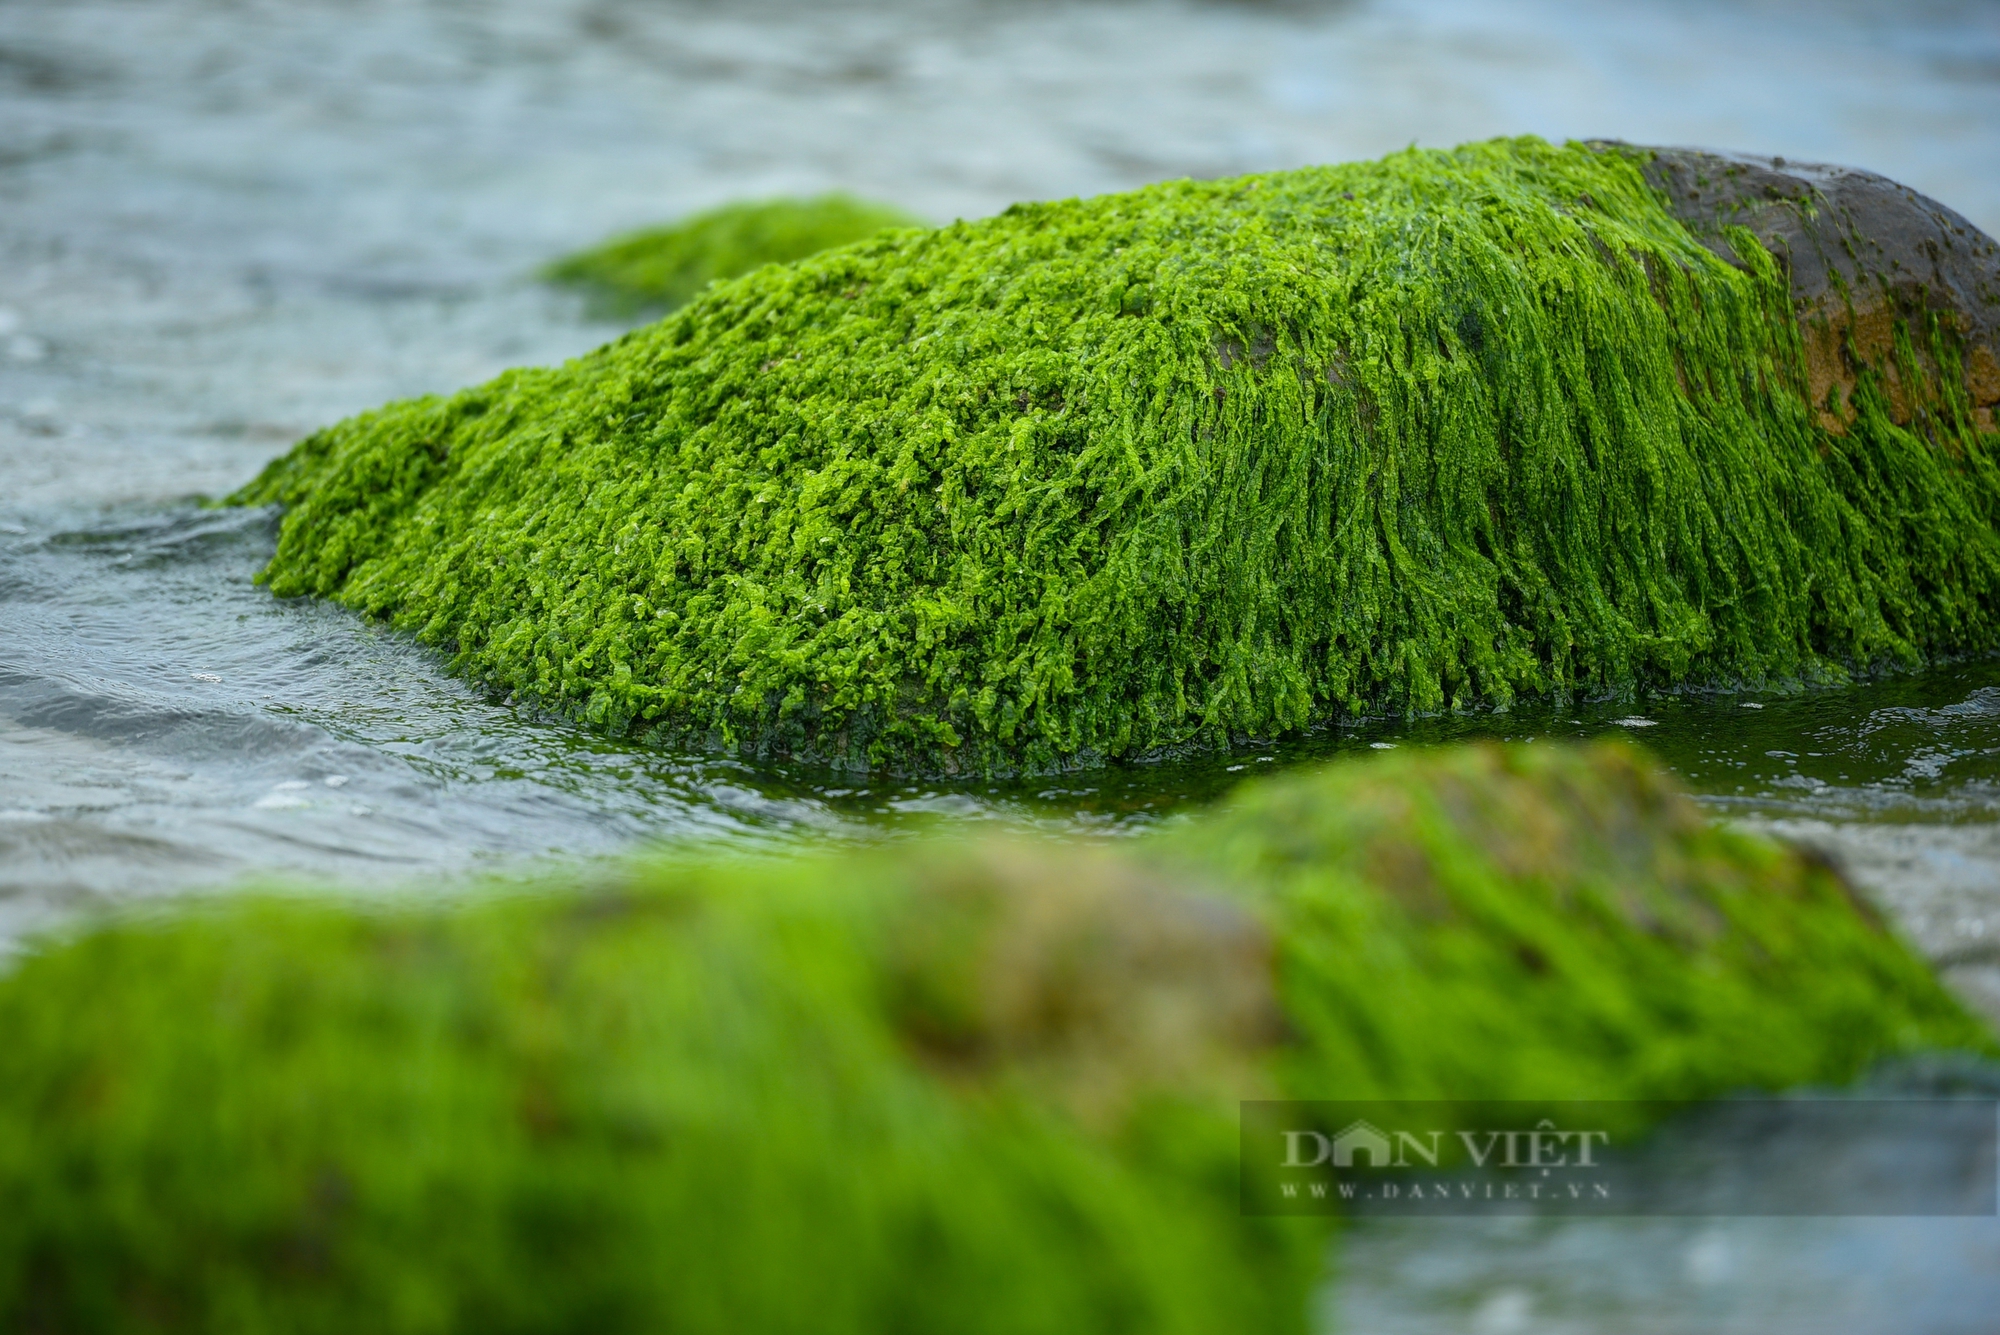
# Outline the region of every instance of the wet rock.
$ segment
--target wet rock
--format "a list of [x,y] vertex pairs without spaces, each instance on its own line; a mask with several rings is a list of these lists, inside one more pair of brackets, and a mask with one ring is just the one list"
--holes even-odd
[[1718,256],[1741,266],[1726,229],[1744,227],[1784,266],[1799,319],[1812,403],[1822,426],[1842,435],[1853,423],[1856,381],[1869,370],[1881,376],[1893,421],[1906,426],[1930,413],[1950,412],[1957,392],[1981,431],[1993,431],[2000,398],[2000,245],[1954,210],[1886,177],[1860,169],[1683,148],[1634,149],[1605,142],[1604,147],[1643,154],[1645,179],[1665,195],[1674,214]]

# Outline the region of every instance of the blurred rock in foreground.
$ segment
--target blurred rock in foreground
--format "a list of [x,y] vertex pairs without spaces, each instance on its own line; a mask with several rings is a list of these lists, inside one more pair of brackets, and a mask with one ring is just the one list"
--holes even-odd
[[471,902],[368,906],[265,896],[99,926],[30,954],[0,986],[0,1328],[33,1331],[993,1331],[1303,1331],[1323,1255],[1316,1221],[1246,1217],[1239,1208],[1236,1102],[1250,1097],[1701,1098],[1743,1088],[1845,1080],[1882,1054],[1991,1042],[1827,867],[1774,844],[1712,826],[1637,752],[1601,747],[1482,747],[1393,756],[1249,786],[1213,814],[1118,849],[1004,839],[978,844],[932,841],[783,862],[652,863],[606,883],[552,883]]

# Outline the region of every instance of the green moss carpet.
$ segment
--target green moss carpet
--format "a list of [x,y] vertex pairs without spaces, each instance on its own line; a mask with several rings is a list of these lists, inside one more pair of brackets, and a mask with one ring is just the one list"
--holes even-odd
[[574,362],[364,414],[309,437],[234,499],[285,507],[270,588],[331,598],[412,631],[473,678],[605,728],[751,755],[914,772],[1041,770],[1292,730],[1358,712],[1409,713],[1692,683],[1820,680],[1994,646],[2000,575],[1998,439],[1978,433],[1946,384],[1919,429],[1891,422],[1877,380],[1864,376],[1844,435],[1815,425],[1782,274],[1745,232],[1746,268],[1724,263],[1669,214],[1627,153],[1520,139],[1225,181],[1164,183],[1128,194],[1014,207],[983,221],[895,232],[715,286],[679,312]]

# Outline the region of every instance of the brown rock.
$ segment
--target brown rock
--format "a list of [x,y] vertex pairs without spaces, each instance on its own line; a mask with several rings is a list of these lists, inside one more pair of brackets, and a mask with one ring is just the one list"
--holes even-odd
[[[1963,389],[1979,430],[1993,432],[2000,399],[2000,246],[1954,210],[1884,177],[1858,169],[1681,148],[1642,148],[1601,140],[1594,146],[1639,157],[1646,180],[1664,194],[1673,212],[1712,252],[1741,267],[1723,229],[1737,225],[1751,232],[1786,270],[1803,341],[1810,399],[1826,429],[1843,434],[1853,418],[1852,394],[1865,370],[1879,373],[1893,420],[1905,425],[1945,408],[1937,354],[1930,344],[1932,323],[1960,362]],[[1913,366],[1896,354],[1897,328],[1907,331]]]

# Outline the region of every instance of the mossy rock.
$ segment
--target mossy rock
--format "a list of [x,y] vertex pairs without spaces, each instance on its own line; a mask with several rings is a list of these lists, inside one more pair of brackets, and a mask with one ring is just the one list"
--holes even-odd
[[1879,1056],[1992,1042],[1824,865],[1704,822],[1658,772],[1627,749],[1481,748],[1355,763],[1248,787],[1216,813],[1126,846],[928,840],[783,862],[655,863],[616,877],[416,907],[273,899],[185,908],[42,945],[0,982],[0,1329],[37,1331],[450,1332],[1303,1332],[1323,1262],[1323,1222],[1250,1217],[1240,1210],[1237,1101],[1244,1098],[1683,1099],[1851,1077]]
[[[656,870],[616,890],[523,897],[448,910],[362,912],[322,903],[259,902],[100,932],[27,963],[0,987],[0,1329],[59,1332],[510,1332],[841,1333],[1304,1330],[1307,1289],[1320,1264],[1307,1231],[1234,1216],[1234,1129],[1215,1100],[1188,1109],[1158,1098],[1101,1134],[1015,1091],[1005,1078],[940,1080],[906,1052],[872,938],[875,889],[906,892],[922,875],[863,863],[837,868]],[[1168,1172],[1139,1135],[1167,1136],[1181,1160]]]
[[396,404],[310,436],[234,499],[286,508],[267,582],[277,594],[326,596],[415,632],[473,678],[606,729],[647,733],[664,743],[907,773],[1036,771],[1290,732],[1349,715],[1506,706],[1518,698],[1720,683],[1820,682],[2000,646],[2000,449],[1967,389],[1967,327],[1911,307],[1895,346],[1927,349],[1897,382],[1858,362],[1836,431],[1822,421],[1785,271],[1749,230],[1719,221],[1729,259],[1689,229],[1644,177],[1648,153],[1518,139],[1226,181],[1176,182],[1094,199],[1017,206],[990,220],[879,237],[715,287],[677,314],[558,369],[517,371],[453,397]]
[[1627,744],[1605,741],[1586,748],[1482,745],[1398,754],[1248,786],[1215,813],[1160,841],[1165,866],[1193,859],[1219,884],[1250,889],[1280,945],[1282,1003],[1295,1041],[1283,1052],[1284,1084],[1295,1098],[1682,1102],[1735,1090],[1846,1082],[1883,1054],[1943,1046],[1995,1051],[1992,1040],[1833,868],[1818,857],[1710,822],[1658,765]]
[[786,198],[729,204],[670,225],[632,232],[553,263],[543,273],[551,280],[587,288],[606,308],[629,313],[647,309],[670,310],[685,303],[713,282],[739,277],[767,264],[791,262],[895,228],[922,227],[921,221],[897,209],[836,193],[801,199]]

